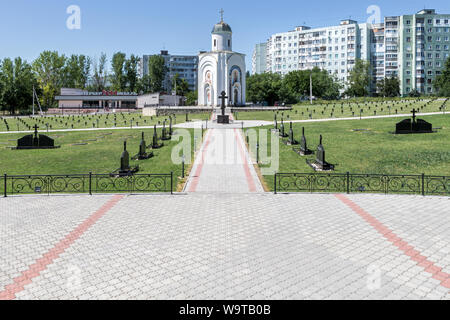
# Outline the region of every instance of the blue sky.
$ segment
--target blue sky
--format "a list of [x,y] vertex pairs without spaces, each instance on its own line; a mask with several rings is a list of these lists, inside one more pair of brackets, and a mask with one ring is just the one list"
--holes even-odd
[[[196,54],[201,50],[210,50],[210,34],[212,27],[219,19],[219,8],[225,9],[224,20],[230,24],[233,30],[233,50],[247,54],[247,69],[251,70],[251,55],[255,44],[264,41],[273,33],[288,31],[301,24],[316,27],[338,24],[341,19],[350,17],[364,23],[370,15],[365,12],[370,5],[380,6],[382,16],[388,16],[414,13],[425,7],[435,9],[440,13],[450,13],[450,0],[400,0],[378,1],[374,0],[326,1],[282,0],[260,1],[232,0],[223,1],[207,0],[162,1],[142,0],[112,1],[100,0],[18,0],[10,1],[0,0],[0,58],[20,56],[30,61],[36,58],[42,50],[56,50],[67,55],[75,53],[98,57],[102,51],[108,54],[108,60],[116,50],[137,55],[158,53],[163,48],[174,54]],[[68,30],[65,22],[69,16],[65,11],[69,5],[78,5],[81,9],[81,30]]]

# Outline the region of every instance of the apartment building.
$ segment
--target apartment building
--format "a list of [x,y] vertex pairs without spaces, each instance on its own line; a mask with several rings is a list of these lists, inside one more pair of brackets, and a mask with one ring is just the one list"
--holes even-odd
[[[175,88],[172,88],[172,81],[176,74],[178,74],[180,78],[185,78],[189,85],[189,90],[193,91],[197,91],[197,80],[198,60],[198,56],[182,55],[172,55],[166,50],[162,50],[160,54],[164,59],[167,70],[166,76],[163,85],[166,92],[170,93]],[[144,55],[140,60],[139,69],[139,73],[141,78],[149,73],[149,59],[152,55]]]
[[399,76],[401,84],[401,93],[405,95],[414,90],[416,90],[423,94],[430,94],[434,92],[432,84],[437,75],[441,74],[446,61],[449,57],[450,49],[450,14],[437,14],[435,10],[431,9],[424,9],[413,15],[404,15],[399,17],[400,46],[399,63],[400,69]]
[[344,20],[337,26],[312,29],[306,26],[299,26],[294,30],[284,33],[279,33],[271,36],[267,43],[267,56],[266,71],[277,73],[284,75],[294,70],[307,70],[316,67],[326,70],[344,83],[348,80],[349,72],[354,66],[357,59],[363,59],[368,60],[370,49],[368,46],[369,42],[369,28],[367,24],[359,24],[353,20]]
[[[424,94],[434,93],[432,83],[436,76],[440,74],[449,56],[449,43],[450,14],[438,14],[432,9],[424,9],[413,15],[385,17],[384,22],[379,24],[359,24],[353,20],[344,20],[337,26],[318,28],[312,29],[306,26],[301,26],[292,31],[274,34],[268,39],[266,49],[266,72],[273,72],[283,75],[295,70],[305,70],[318,67],[327,71],[345,84],[357,58],[370,62],[371,67],[370,72],[371,76],[370,91],[376,93],[376,82],[386,77],[398,77],[401,84],[401,95],[408,95],[411,91],[416,90]],[[255,46],[254,56],[261,55]]]
[[253,54],[252,59],[252,74],[260,74],[265,72],[266,71],[266,67],[267,61],[266,63],[267,51],[267,43],[258,43],[260,44],[256,44]]

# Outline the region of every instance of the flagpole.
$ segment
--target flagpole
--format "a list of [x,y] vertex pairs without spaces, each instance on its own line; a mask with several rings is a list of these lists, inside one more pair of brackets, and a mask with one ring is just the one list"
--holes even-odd
[[33,85],[33,94],[32,92],[33,98],[33,106],[32,113],[34,117],[35,114],[35,92],[34,83]]

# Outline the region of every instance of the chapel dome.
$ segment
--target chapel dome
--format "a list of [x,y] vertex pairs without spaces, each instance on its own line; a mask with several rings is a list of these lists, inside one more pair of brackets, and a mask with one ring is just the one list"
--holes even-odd
[[231,33],[232,31],[231,27],[226,23],[222,21],[216,24],[215,25],[212,31],[212,33],[216,33],[229,32]]

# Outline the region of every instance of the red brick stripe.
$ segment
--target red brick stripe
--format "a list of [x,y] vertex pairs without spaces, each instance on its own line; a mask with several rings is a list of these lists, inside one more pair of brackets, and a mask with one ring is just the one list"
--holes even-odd
[[420,253],[420,251],[416,249],[394,233],[393,231],[363,209],[354,202],[344,195],[337,193],[336,197],[350,208],[367,222],[378,232],[406,255],[419,266],[423,268],[425,272],[430,273],[434,279],[438,280],[443,287],[450,288],[450,274],[443,272],[441,267],[436,266],[434,262],[431,261]]
[[208,147],[210,143],[210,139],[212,130],[209,130],[208,134],[207,135],[206,141],[201,153],[199,162],[198,163],[194,176],[192,176],[192,181],[189,186],[188,191],[189,192],[195,192],[197,188],[202,170],[203,169],[205,153],[207,152]]
[[21,275],[13,279],[11,284],[6,286],[3,291],[0,291],[0,300],[12,300],[16,298],[16,294],[24,290],[24,287],[32,282],[37,277],[63,253],[93,225],[120,201],[125,196],[121,195],[116,195],[106,203],[71,232],[40,258],[36,260],[33,264],[29,266],[27,270],[22,272]]
[[237,129],[234,129],[235,136],[236,140],[243,163],[244,170],[246,178],[246,179],[249,189],[250,192],[256,192],[256,188],[255,183],[251,174],[247,158],[245,155],[244,147],[242,145],[241,141],[238,136],[238,132]]

